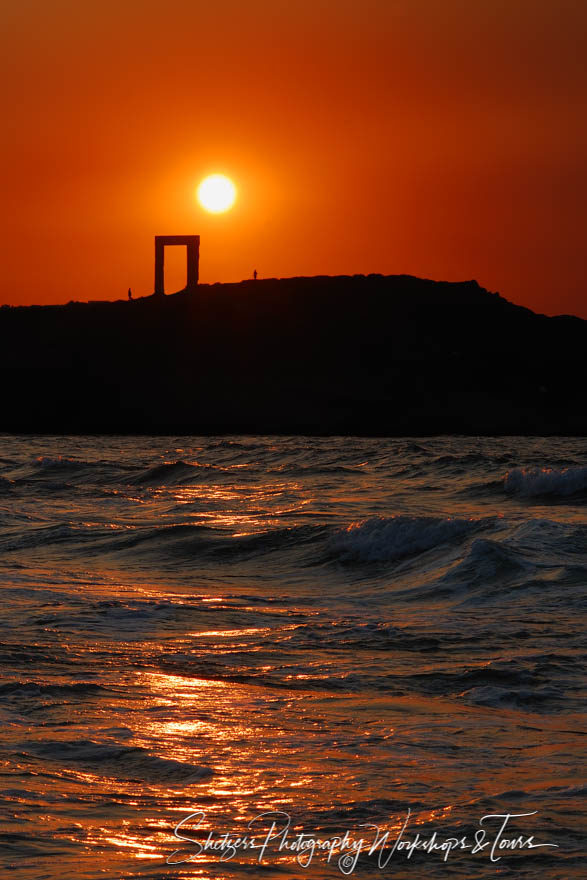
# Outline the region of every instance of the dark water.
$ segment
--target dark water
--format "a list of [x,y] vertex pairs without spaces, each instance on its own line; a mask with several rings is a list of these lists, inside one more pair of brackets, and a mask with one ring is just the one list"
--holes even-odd
[[[582,721],[587,477],[584,439],[460,438],[397,440],[274,438],[39,438],[2,436],[0,440],[1,742],[0,844],[14,880],[73,878],[187,878],[391,876],[403,878],[580,878],[582,863],[580,750],[586,729]],[[253,819],[257,848],[268,832],[258,814],[277,810],[290,816],[290,830],[261,849],[205,849],[173,838],[175,824],[200,810],[183,833],[197,841],[243,835]],[[305,859],[289,846],[300,832],[315,840],[364,839],[355,865],[338,861],[341,849],[305,851]],[[463,847],[410,851],[405,844],[437,831],[436,844],[465,837]],[[496,844],[500,820],[481,817],[536,813],[511,819]],[[473,854],[471,844],[482,827],[489,844]],[[369,855],[370,844],[387,830],[387,844]]]

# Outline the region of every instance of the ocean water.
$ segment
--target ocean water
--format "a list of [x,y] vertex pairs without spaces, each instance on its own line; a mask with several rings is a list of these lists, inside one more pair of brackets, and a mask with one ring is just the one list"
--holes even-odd
[[584,618],[587,552],[585,439],[470,438],[394,439],[239,437],[2,437],[0,441],[0,773],[0,843],[7,876],[16,880],[126,878],[354,877],[579,879],[583,867],[580,752],[584,739]]

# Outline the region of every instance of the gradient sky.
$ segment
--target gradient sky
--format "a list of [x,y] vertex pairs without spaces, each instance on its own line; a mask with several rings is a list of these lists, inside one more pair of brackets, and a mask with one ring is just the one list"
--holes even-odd
[[[1,302],[14,304],[124,298],[130,284],[136,297],[153,292],[153,235],[200,233],[202,281],[231,281],[249,277],[255,267],[262,276],[370,273],[406,273],[443,280],[477,279],[482,285],[539,312],[587,315],[585,255],[587,188],[587,66],[585,62],[587,3],[583,0],[216,0],[207,4],[197,0],[18,0],[2,9],[3,130],[1,144],[3,179]],[[206,215],[195,201],[194,188],[205,174],[216,170],[232,176],[240,191],[236,207],[226,215]],[[184,286],[183,251],[168,249],[167,291]]]

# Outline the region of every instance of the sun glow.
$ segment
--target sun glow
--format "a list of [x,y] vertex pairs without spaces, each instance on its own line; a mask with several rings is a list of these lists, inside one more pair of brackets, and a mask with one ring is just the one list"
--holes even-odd
[[233,205],[236,199],[237,192],[234,184],[227,176],[220,174],[213,174],[202,180],[197,189],[197,198],[201,206],[207,211],[213,213],[221,213],[230,209]]

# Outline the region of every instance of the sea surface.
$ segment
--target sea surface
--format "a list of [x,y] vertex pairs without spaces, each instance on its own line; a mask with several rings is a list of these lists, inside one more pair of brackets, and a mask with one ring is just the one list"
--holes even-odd
[[97,880],[101,878],[313,878],[358,877],[576,880],[584,873],[581,749],[584,739],[584,612],[587,576],[586,439],[471,438],[393,439],[244,437],[42,437],[1,435],[0,440],[0,846],[7,876],[19,880]]

